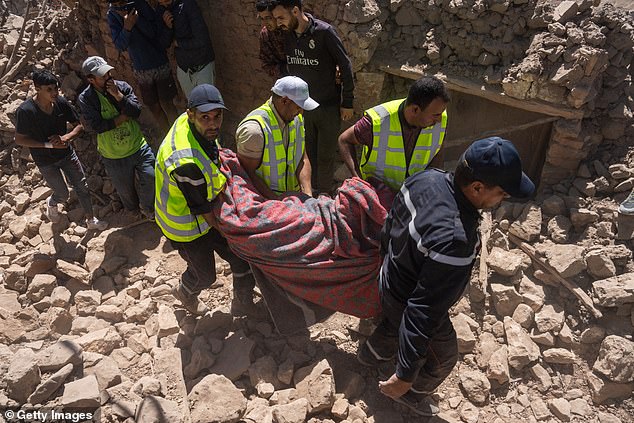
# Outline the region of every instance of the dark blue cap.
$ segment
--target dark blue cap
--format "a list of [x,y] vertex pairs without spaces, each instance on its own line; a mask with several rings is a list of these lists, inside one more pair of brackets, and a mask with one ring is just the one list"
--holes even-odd
[[190,109],[196,108],[199,112],[208,112],[219,108],[226,109],[221,95],[219,91],[215,86],[208,84],[202,84],[193,88],[189,96],[188,101],[187,108]]
[[491,137],[479,140],[471,144],[461,157],[460,161],[465,163],[471,170],[475,179],[494,186],[499,186],[512,197],[523,198],[531,196],[535,189],[533,182],[522,170],[521,160],[518,151],[510,141],[497,137]]

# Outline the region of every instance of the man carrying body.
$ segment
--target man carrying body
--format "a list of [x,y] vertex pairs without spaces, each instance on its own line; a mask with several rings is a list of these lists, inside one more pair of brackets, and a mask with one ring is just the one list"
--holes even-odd
[[447,311],[461,296],[468,283],[473,265],[480,246],[478,231],[480,216],[478,210],[492,208],[509,196],[524,198],[533,194],[534,185],[522,171],[519,154],[511,142],[495,137],[475,141],[462,156],[454,174],[432,169],[417,173],[406,180],[395,199],[382,231],[381,252],[384,256],[379,278],[379,290],[382,308],[382,321],[364,344],[359,347],[358,358],[362,364],[375,367],[397,356],[395,373],[386,381],[378,383],[381,392],[421,415],[430,416],[438,413],[438,407],[427,398],[450,373],[458,358],[457,338]]
[[107,19],[113,41],[119,51],[128,51],[144,104],[149,108],[160,129],[165,133],[178,115],[173,100],[177,93],[176,87],[165,50],[158,41],[160,31],[158,18],[155,12],[145,0],[115,0],[110,3],[110,7],[107,13]]
[[[365,178],[375,177],[395,190],[399,190],[404,180],[408,177],[429,167],[441,167],[442,159],[440,152],[444,138],[447,121],[446,106],[450,99],[444,83],[435,77],[422,77],[411,86],[407,98],[388,102],[374,107],[366,111],[363,118],[342,133],[338,140],[340,155],[353,176]],[[355,145],[362,145],[362,164],[357,163]]]
[[[288,31],[285,41],[285,48],[289,74],[298,76],[308,83],[311,93],[320,106],[315,110],[304,114],[308,157],[314,169],[313,183],[319,192],[331,192],[334,172],[334,157],[340,128],[341,120],[349,120],[352,116],[354,82],[351,63],[340,39],[332,26],[303,12],[301,0],[274,0],[272,14],[276,18],[278,26]],[[343,88],[337,82],[337,64],[341,73]]]
[[198,297],[199,293],[212,285],[216,278],[214,251],[230,264],[233,275],[233,298],[231,308],[233,314],[255,314],[257,311],[253,302],[253,291],[255,280],[248,264],[231,252],[226,239],[214,228],[215,222],[211,203],[225,188],[226,178],[220,170],[219,145],[217,139],[223,119],[224,102],[218,90],[213,85],[203,84],[194,88],[189,96],[187,112],[178,118],[166,136],[158,151],[156,166],[156,221],[163,233],[187,263],[187,269],[182,275],[180,284],[173,288],[172,293],[191,314],[202,315],[208,311],[207,307]]
[[284,47],[285,31],[278,27],[275,19],[270,11],[271,5],[271,0],[256,0],[256,6],[257,14],[263,25],[259,35],[259,46],[260,44],[259,57],[262,68],[266,73],[273,77],[278,78],[288,74]]
[[[114,80],[111,75],[112,67],[100,56],[93,56],[86,59],[81,67],[90,85],[79,95],[79,103],[83,117],[90,128],[97,132],[97,148],[101,156],[106,172],[111,179],[125,209],[134,213],[139,207],[143,216],[151,220],[154,218],[154,155],[146,141],[136,120],[141,112],[141,106],[130,85],[123,81]],[[138,193],[135,185],[135,177],[138,177]]]
[[320,105],[309,97],[308,85],[300,77],[288,76],[277,80],[272,89],[272,97],[263,105],[248,114],[239,125],[236,132],[237,155],[243,168],[246,170],[258,191],[268,199],[278,199],[284,192],[299,191],[312,196],[311,179],[311,166],[305,151],[304,142],[304,125],[301,113],[305,110],[313,110]]
[[169,48],[173,40],[176,46],[174,51],[177,64],[177,78],[185,96],[188,97],[191,91],[196,85],[205,84],[214,84],[215,76],[215,56],[207,27],[200,10],[195,0],[159,0],[159,4],[156,9],[157,14],[161,20],[161,41],[165,49]]
[[[29,147],[30,153],[44,180],[53,191],[52,195],[47,199],[47,216],[50,221],[56,224],[59,220],[58,204],[67,201],[69,193],[66,181],[73,187],[84,211],[87,227],[92,230],[105,230],[108,224],[94,217],[92,203],[83,168],[73,148],[71,143],[83,130],[77,113],[64,97],[58,95],[59,83],[57,79],[49,70],[35,70],[32,76],[36,94],[20,105],[16,112],[16,127],[15,140],[17,145]],[[68,133],[68,123],[75,127]]]

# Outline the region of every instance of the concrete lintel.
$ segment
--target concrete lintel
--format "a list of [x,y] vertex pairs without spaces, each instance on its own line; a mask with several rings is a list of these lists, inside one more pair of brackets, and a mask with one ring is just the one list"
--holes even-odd
[[[512,107],[542,114],[561,117],[568,119],[583,119],[585,111],[573,109],[560,105],[556,105],[539,100],[531,99],[519,99],[507,96],[500,89],[490,86],[482,85],[462,77],[446,75],[438,72],[436,76],[445,82],[450,90],[461,92],[480,97],[501,104],[508,105]],[[388,66],[381,66],[380,69],[389,74],[414,80],[419,78],[425,74],[423,72],[413,67],[404,65],[399,68]]]

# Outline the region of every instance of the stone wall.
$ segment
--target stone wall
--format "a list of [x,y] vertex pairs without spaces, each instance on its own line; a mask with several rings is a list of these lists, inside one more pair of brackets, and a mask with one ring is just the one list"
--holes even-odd
[[[385,68],[398,69],[405,65],[419,74],[444,74],[448,76],[466,78],[484,90],[499,94],[500,99],[513,98],[544,106],[544,110],[560,110],[563,118],[554,124],[541,180],[548,183],[573,175],[580,163],[602,142],[618,142],[634,135],[632,120],[632,83],[634,34],[632,13],[595,0],[560,1],[514,0],[337,0],[325,1],[307,0],[304,8],[335,26],[351,57],[356,78],[355,109],[358,117],[365,108],[385,100],[403,84],[398,78],[385,73]],[[229,107],[224,127],[224,137],[229,143],[239,120],[268,96],[273,80],[260,70],[257,54],[259,25],[252,0],[198,0],[209,27],[216,52],[217,83]],[[84,47],[70,51],[66,61],[73,70],[86,54],[104,54],[128,80],[132,80],[127,56],[118,52],[112,44],[105,18],[105,3],[81,0],[76,15]]]

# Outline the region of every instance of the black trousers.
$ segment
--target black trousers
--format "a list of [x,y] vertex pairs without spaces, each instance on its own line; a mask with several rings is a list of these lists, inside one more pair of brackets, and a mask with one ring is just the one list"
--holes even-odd
[[[421,351],[425,361],[413,383],[411,390],[413,394],[423,396],[431,394],[451,372],[459,357],[456,333],[447,312],[441,320],[436,331],[430,340],[426,351]],[[379,282],[382,310],[382,314],[380,323],[368,340],[377,353],[384,357],[391,357],[397,353],[399,345],[399,331],[403,313],[406,305],[397,300]]]
[[187,263],[187,268],[181,278],[181,284],[187,292],[198,295],[203,289],[209,288],[216,281],[216,272],[214,252],[229,263],[233,276],[233,286],[235,292],[250,294],[255,286],[255,281],[248,263],[237,256],[230,248],[226,239],[213,227],[208,233],[190,242],[178,242],[170,240],[172,245]]

